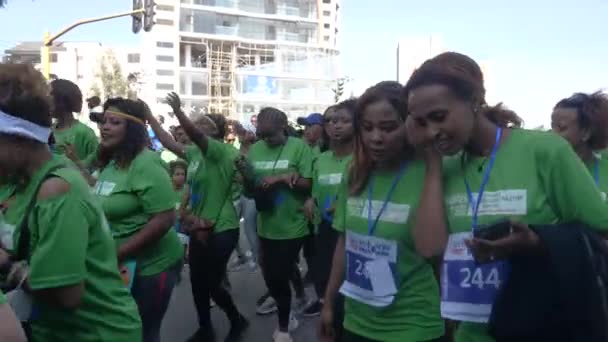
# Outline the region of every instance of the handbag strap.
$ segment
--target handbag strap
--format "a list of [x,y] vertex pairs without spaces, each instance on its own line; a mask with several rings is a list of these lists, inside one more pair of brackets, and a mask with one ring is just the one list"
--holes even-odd
[[13,261],[17,261],[26,260],[29,258],[30,237],[29,222],[29,217],[37,201],[36,201],[38,193],[41,187],[48,178],[50,178],[52,173],[60,169],[65,168],[65,165],[56,165],[48,170],[44,176],[37,185],[28,204],[24,213],[23,220],[20,226],[19,230],[20,232],[19,239],[15,255],[14,256]]

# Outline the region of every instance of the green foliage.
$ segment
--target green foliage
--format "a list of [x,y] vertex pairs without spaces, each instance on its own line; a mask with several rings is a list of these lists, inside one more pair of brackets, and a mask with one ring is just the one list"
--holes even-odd
[[339,78],[341,79],[336,80],[336,83],[335,88],[332,89],[333,94],[334,92],[334,97],[335,103],[338,103],[343,95],[344,93],[344,87],[346,80],[343,78]]
[[95,94],[96,90],[99,94],[98,96],[108,99],[114,97],[126,97],[128,94],[128,81],[124,76],[120,65],[113,53],[109,52],[101,58],[98,69],[99,71],[96,75],[98,81],[92,86],[91,91]]

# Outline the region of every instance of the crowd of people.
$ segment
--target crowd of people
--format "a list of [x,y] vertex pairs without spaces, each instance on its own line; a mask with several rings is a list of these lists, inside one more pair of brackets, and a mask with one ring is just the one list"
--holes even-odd
[[[251,321],[232,298],[227,272],[233,254],[237,264],[261,272],[268,292],[258,300],[257,314],[277,314],[277,327],[272,336],[274,342],[291,342],[301,319],[319,316],[318,339],[323,342],[376,342],[607,341],[608,318],[606,252],[603,238],[608,228],[608,162],[601,154],[608,146],[608,96],[603,93],[578,93],[557,102],[551,114],[552,131],[524,130],[519,116],[502,105],[488,105],[480,66],[466,55],[450,52],[433,57],[417,68],[405,85],[390,80],[374,85],[363,94],[297,120],[304,132],[293,129],[286,113],[277,108],[266,107],[246,122],[232,121],[217,113],[192,117],[184,113],[179,95],[171,92],[166,100],[180,124],[167,131],[143,100],[89,98],[90,118],[97,123],[100,138],[73,115],[82,111],[83,95],[74,82],[58,79],[48,84],[39,72],[26,65],[0,64],[0,341],[68,341],[156,342],[174,289],[186,264],[199,323],[188,342],[218,341],[209,311],[216,304],[231,323],[225,342],[242,341]],[[241,229],[247,238],[249,252],[239,245]],[[175,155],[167,165],[158,147]],[[314,285],[314,299],[304,290],[308,280]],[[306,277],[299,266],[303,259],[307,265]]]

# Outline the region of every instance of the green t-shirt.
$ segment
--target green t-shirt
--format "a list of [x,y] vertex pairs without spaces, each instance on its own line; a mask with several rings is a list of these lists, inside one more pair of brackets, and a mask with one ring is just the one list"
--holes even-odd
[[53,133],[56,143],[58,153],[63,154],[64,150],[63,145],[70,144],[74,146],[75,152],[79,160],[84,160],[92,154],[97,152],[98,139],[93,130],[89,127],[79,121],[75,121],[75,123],[69,128],[59,130],[54,128]]
[[326,212],[333,207],[337,197],[338,192],[346,167],[352,159],[352,155],[339,158],[336,157],[333,151],[328,151],[319,155],[313,165],[313,184],[312,195],[316,202],[319,210],[317,216],[320,220],[324,220],[330,222],[334,221],[332,215]]
[[[114,341],[129,342],[141,339],[141,324],[137,307],[127,288],[123,284],[119,274],[115,249],[106,219],[99,204],[90,193],[90,188],[78,171],[70,168],[62,168],[51,173],[70,184],[69,193],[36,202],[29,217],[28,225],[31,235],[29,261],[29,285],[34,290],[50,289],[73,285],[84,282],[84,292],[81,306],[75,311],[62,309],[34,300],[35,313],[32,319],[33,340],[42,341]],[[14,194],[9,194],[8,208],[0,225],[0,229],[13,231],[13,246],[17,246],[20,236],[19,228],[28,205],[38,185],[49,170],[57,165],[64,165],[60,158],[55,157],[36,172],[25,188],[18,188]]]
[[[273,176],[296,172],[303,178],[312,179],[312,153],[310,147],[301,139],[290,137],[283,146],[270,147],[265,141],[259,141],[251,146],[248,157],[253,166],[255,176],[258,181],[267,176]],[[303,206],[308,194],[300,191],[290,189],[287,185],[281,185],[275,189],[275,206],[273,210],[259,213],[258,235],[263,238],[277,240],[301,238],[309,234],[306,219],[302,211]]]
[[586,165],[594,181],[601,193],[603,199],[606,201],[608,192],[608,159],[601,155],[597,155],[593,162],[589,163]]
[[[444,334],[444,324],[439,312],[439,286],[430,263],[416,253],[414,242],[411,234],[425,174],[425,164],[421,161],[410,162],[378,221],[373,237],[394,241],[397,247],[396,264],[394,268],[397,293],[393,303],[386,307],[378,308],[347,297],[345,304],[345,316],[344,327],[354,333],[370,339],[387,342],[418,341],[432,340]],[[368,236],[368,186],[358,196],[350,195],[348,185],[347,174],[340,187],[333,226],[337,231],[348,234],[353,233]],[[373,179],[372,218],[377,216],[399,171],[377,173]],[[347,271],[351,263],[347,260]]]
[[[602,200],[600,193],[585,166],[566,141],[553,133],[518,129],[513,129],[508,139],[500,146],[484,192],[478,216],[479,225],[490,224],[505,218],[513,218],[528,224],[552,224],[577,221],[599,229],[608,229],[608,208]],[[460,158],[452,157],[444,162],[445,183],[444,188],[447,216],[450,233],[471,232],[472,220],[464,180],[465,174],[475,197],[481,183],[487,163],[483,157],[473,158],[462,167]],[[482,324],[462,322],[456,333],[456,342],[493,342],[487,331],[487,325]],[[485,169],[483,173],[479,171],[480,166]]]
[[[190,177],[189,170],[190,186],[190,204],[194,215],[215,222],[214,232],[216,233],[239,228],[239,220],[233,201],[234,193],[240,193],[240,187],[235,180],[237,175],[235,163],[235,159],[239,156],[239,152],[233,146],[209,138],[207,152],[203,153],[195,146],[189,146],[186,151],[189,167],[194,174]],[[198,153],[194,149],[198,149]]]
[[[100,199],[117,246],[119,246],[142,228],[149,221],[152,216],[175,208],[175,196],[172,184],[168,174],[162,165],[160,158],[156,152],[146,149],[136,156],[127,169],[118,168],[113,160],[100,172],[98,180],[94,190]],[[136,257],[138,274],[145,276],[155,275],[165,271],[182,259],[183,249],[174,229],[170,229],[159,241],[145,249]]]

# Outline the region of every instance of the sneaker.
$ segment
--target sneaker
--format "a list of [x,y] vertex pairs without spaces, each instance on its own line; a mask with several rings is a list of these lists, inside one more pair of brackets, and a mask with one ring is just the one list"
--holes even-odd
[[248,320],[241,315],[237,321],[231,323],[231,327],[229,332],[224,342],[236,342],[240,341],[243,335],[248,328],[250,324]]
[[273,342],[293,342],[293,340],[290,334],[289,333],[281,332],[277,330],[275,330],[275,331],[273,334]]
[[313,303],[313,302],[308,300],[306,296],[305,296],[301,298],[297,298],[295,301],[293,311],[294,311],[298,314],[301,314],[305,309]]
[[278,310],[276,302],[271,296],[269,296],[265,299],[266,300],[259,305],[258,306],[256,312],[259,315],[266,315],[271,314],[277,311]]
[[244,257],[237,257],[228,267],[228,272],[239,272],[245,269],[245,268],[247,264],[247,259]]
[[299,326],[299,322],[295,316],[294,312],[292,311],[290,314],[290,318],[288,327],[288,331],[291,332],[295,331]]
[[215,334],[213,329],[205,328],[207,329],[201,328],[199,328],[191,337],[187,339],[187,342],[211,342],[215,341]]
[[322,304],[318,301],[316,301],[309,305],[303,310],[302,315],[304,317],[310,318],[314,317],[319,316],[322,308]]
[[269,296],[270,298],[270,296],[269,292],[267,292],[259,298],[256,302],[256,306],[259,306],[266,301]]

